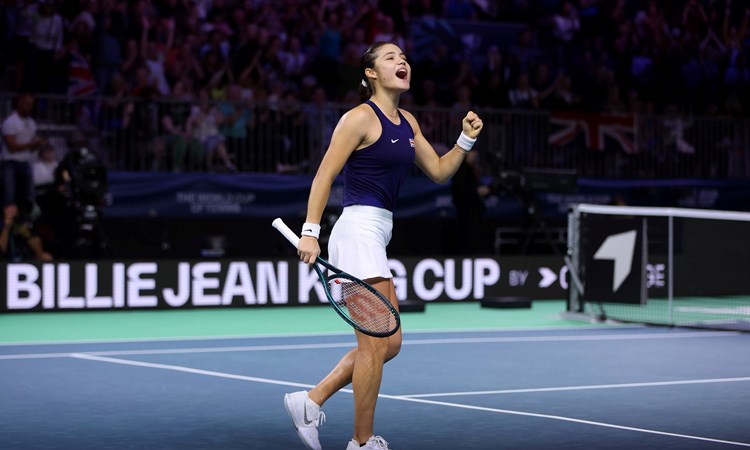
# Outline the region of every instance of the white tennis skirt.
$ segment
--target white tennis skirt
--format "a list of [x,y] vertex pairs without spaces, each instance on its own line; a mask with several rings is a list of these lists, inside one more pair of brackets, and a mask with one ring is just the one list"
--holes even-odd
[[344,208],[343,212],[336,222],[330,234],[328,245],[328,254],[329,262],[340,269],[360,279],[365,279],[377,277],[392,278],[392,274],[389,268],[386,253],[386,248],[392,237],[393,220],[392,212],[382,208],[362,205],[352,205]]

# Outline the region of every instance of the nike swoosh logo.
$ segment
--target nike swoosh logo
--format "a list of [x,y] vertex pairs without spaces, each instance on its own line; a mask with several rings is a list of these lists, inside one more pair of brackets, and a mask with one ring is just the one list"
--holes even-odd
[[314,230],[310,229],[304,229],[303,232],[311,232]]
[[304,415],[303,419],[306,426],[312,425],[313,421],[308,419],[306,405],[303,405]]
[[399,139],[391,139],[391,143],[395,143],[399,141]]

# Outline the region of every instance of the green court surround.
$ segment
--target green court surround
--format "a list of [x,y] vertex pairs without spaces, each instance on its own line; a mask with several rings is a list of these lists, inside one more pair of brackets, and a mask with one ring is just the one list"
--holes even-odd
[[[0,343],[94,340],[147,339],[194,337],[223,337],[290,334],[348,332],[349,328],[330,307],[324,305],[301,307],[273,307],[189,309],[183,310],[156,310],[14,313],[0,314]],[[531,309],[505,309],[483,308],[476,302],[444,303],[429,303],[424,312],[402,313],[402,326],[405,331],[520,328],[570,326],[595,326],[591,323],[561,319],[560,315],[565,309],[565,301],[542,300],[533,302]]]

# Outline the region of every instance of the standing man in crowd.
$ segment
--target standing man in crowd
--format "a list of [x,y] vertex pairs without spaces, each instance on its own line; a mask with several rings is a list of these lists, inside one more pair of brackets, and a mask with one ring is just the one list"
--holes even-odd
[[38,136],[36,122],[31,116],[34,105],[34,97],[28,93],[21,93],[16,100],[15,109],[2,123],[2,162],[0,162],[0,176],[2,180],[2,206],[17,204],[28,204],[35,198],[34,185],[32,177],[32,163],[36,158],[36,151],[46,144],[46,139]]

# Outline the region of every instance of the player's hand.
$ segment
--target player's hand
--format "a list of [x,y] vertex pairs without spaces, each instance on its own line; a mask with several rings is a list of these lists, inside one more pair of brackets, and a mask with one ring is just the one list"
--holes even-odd
[[477,138],[480,133],[483,126],[483,122],[482,121],[477,114],[472,111],[469,111],[462,121],[463,132],[471,138]]
[[321,252],[318,241],[316,238],[309,236],[301,236],[298,247],[298,255],[300,256],[300,260],[304,262],[309,265],[315,264],[316,259],[320,254]]

